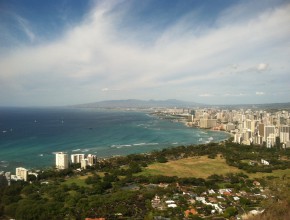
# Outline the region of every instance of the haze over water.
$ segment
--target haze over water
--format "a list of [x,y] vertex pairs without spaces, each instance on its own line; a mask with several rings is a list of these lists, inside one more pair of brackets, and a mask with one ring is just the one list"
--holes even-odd
[[99,157],[104,157],[116,155],[126,155],[134,153],[142,153],[169,147],[184,145],[204,143],[210,141],[220,141],[229,137],[227,133],[201,130],[194,128],[189,128],[182,124],[160,119],[143,112],[122,111],[87,109],[57,108],[0,108],[0,170],[9,170],[13,171],[15,167],[22,166],[28,168],[42,168],[54,165],[54,156],[53,152],[64,151],[70,154],[75,153],[95,154]]

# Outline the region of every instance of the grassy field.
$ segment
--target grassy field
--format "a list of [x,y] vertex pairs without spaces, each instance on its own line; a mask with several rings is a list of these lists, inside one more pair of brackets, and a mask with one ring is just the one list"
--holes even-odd
[[271,173],[257,173],[249,174],[245,173],[248,175],[253,178],[260,178],[268,176],[283,177],[285,174],[285,177],[290,178],[290,169],[286,169],[284,170],[275,170]]
[[174,161],[170,161],[166,163],[156,163],[152,164],[145,168],[142,174],[147,175],[165,175],[170,176],[187,177],[206,178],[213,174],[224,174],[232,172],[241,172],[238,168],[228,166],[223,158],[218,157],[214,159],[210,159],[206,156],[200,156],[202,157],[188,158],[182,159]]
[[211,159],[206,156],[200,156],[202,157],[188,158],[182,159],[174,161],[170,161],[166,163],[155,163],[148,166],[143,171],[140,175],[163,175],[170,176],[187,177],[206,178],[213,174],[223,175],[227,173],[233,173],[242,172],[246,174],[252,178],[260,178],[264,176],[281,176],[285,175],[290,178],[290,169],[284,170],[277,170],[270,173],[258,173],[250,174],[238,169],[238,168],[227,165],[224,159],[218,156],[214,159]]
[[[70,185],[70,184],[74,183],[79,186],[81,187],[84,186],[88,186],[85,182],[85,181],[88,177],[94,175],[91,173],[89,173],[83,176],[74,176],[67,179],[62,183],[65,184]],[[101,177],[105,176],[104,175],[104,172],[97,172],[96,174],[100,176]]]
[[81,187],[84,186],[89,186],[85,183],[85,179],[92,174],[87,174],[89,175],[81,176],[77,176],[71,177],[65,180],[63,183],[69,185],[73,183],[74,183],[79,186]]

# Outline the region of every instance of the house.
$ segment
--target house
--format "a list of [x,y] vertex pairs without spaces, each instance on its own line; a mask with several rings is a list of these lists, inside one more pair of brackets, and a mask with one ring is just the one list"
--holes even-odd
[[164,202],[167,204],[171,204],[176,203],[172,200],[168,200]]
[[191,209],[185,211],[184,214],[185,217],[188,218],[190,214],[195,215],[199,214],[198,213],[195,209],[191,208]]
[[218,204],[211,204],[215,209],[217,211],[220,213],[224,212],[223,211],[219,206]]
[[220,189],[219,192],[219,194],[229,196],[231,195],[231,190],[229,189]]
[[271,164],[267,161],[263,159],[261,159],[261,163],[264,165],[268,165]]
[[211,189],[207,191],[209,192],[207,193],[211,194],[215,194],[215,191],[212,189]]
[[151,200],[151,204],[153,208],[158,208],[160,205],[161,201],[159,196],[157,195]]
[[197,202],[193,199],[189,199],[188,202],[191,204],[195,204]]
[[205,201],[205,197],[196,197],[196,201],[200,201],[201,202]]
[[168,208],[176,208],[178,206],[176,204],[172,203],[170,204],[168,204]]
[[240,200],[240,198],[236,196],[235,196],[232,198],[236,201]]
[[249,165],[254,166],[258,164],[258,162],[256,161],[251,161],[250,160]]
[[253,183],[254,186],[260,186],[261,185],[260,182],[259,182],[255,180]]
[[232,195],[231,194],[231,193],[232,192],[227,191],[223,192],[223,195],[228,196]]
[[213,197],[208,197],[209,202],[214,203],[218,202],[217,201],[217,199]]
[[161,188],[167,188],[169,184],[160,183],[158,186]]
[[221,196],[217,196],[217,199],[225,200],[226,199]]

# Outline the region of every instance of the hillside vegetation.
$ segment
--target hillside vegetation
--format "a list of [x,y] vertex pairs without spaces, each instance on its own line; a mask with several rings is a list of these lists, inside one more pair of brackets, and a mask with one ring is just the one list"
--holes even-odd
[[[152,219],[156,218],[187,219],[213,218],[228,219],[235,217],[241,217],[254,210],[258,211],[265,210],[258,218],[286,219],[289,208],[289,188],[290,150],[274,148],[270,149],[258,146],[248,146],[238,145],[227,141],[223,143],[212,143],[205,145],[180,146],[146,154],[131,155],[106,159],[99,159],[95,167],[90,167],[80,172],[75,169],[80,165],[76,165],[66,170],[58,170],[50,169],[40,172],[37,178],[29,176],[31,183],[22,181],[12,182],[10,187],[4,184],[0,185],[0,219],[64,219],[81,220],[87,217],[113,219]],[[168,200],[175,205],[173,209],[167,204]],[[269,161],[269,165],[262,164],[261,159]],[[189,211],[196,213],[188,216]]]

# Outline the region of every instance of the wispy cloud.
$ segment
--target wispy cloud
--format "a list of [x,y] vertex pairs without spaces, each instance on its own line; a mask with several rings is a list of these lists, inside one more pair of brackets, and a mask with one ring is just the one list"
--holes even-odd
[[[140,28],[133,31],[123,27],[122,22],[124,14],[131,13],[127,7],[119,7],[117,2],[107,1],[96,4],[82,23],[70,29],[58,39],[46,44],[9,51],[10,55],[0,58],[0,69],[5,70],[0,76],[0,83],[6,84],[5,91],[0,86],[0,94],[15,94],[18,98],[27,93],[28,102],[41,102],[41,95],[46,95],[53,98],[51,102],[62,103],[63,98],[74,103],[108,98],[109,91],[120,91],[114,94],[114,98],[142,98],[146,99],[164,97],[164,93],[169,98],[182,97],[188,100],[193,99],[198,101],[199,97],[213,97],[213,94],[225,94],[229,97],[233,94],[240,94],[249,88],[253,92],[266,89],[261,86],[257,88],[253,87],[256,80],[261,82],[272,80],[269,71],[269,62],[276,75],[285,75],[289,67],[289,47],[290,30],[286,28],[290,22],[290,4],[261,11],[255,10],[244,20],[245,14],[235,15],[227,9],[221,13],[216,25],[208,25],[203,27],[203,31],[196,33],[188,20],[184,18],[150,38],[151,42],[146,42],[145,36],[151,34],[146,32],[148,25],[144,29]],[[29,27],[28,22],[19,17],[19,23],[31,41],[35,40],[35,36]],[[246,72],[265,72],[264,78],[254,77]],[[244,12],[245,4],[236,5],[234,10]],[[284,71],[277,67],[284,66]],[[279,85],[275,85],[270,89],[274,89]]]
[[35,35],[31,29],[28,21],[25,19],[18,15],[14,15],[15,18],[23,32],[25,33],[28,38],[29,38],[30,42],[33,42],[35,39],[36,38]]

